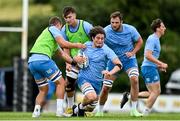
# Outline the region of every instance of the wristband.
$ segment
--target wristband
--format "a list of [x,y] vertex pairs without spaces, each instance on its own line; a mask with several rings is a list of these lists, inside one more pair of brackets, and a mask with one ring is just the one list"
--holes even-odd
[[72,65],[74,66],[77,65],[77,63],[73,58],[71,64]]
[[122,64],[115,64],[121,69],[122,69]]

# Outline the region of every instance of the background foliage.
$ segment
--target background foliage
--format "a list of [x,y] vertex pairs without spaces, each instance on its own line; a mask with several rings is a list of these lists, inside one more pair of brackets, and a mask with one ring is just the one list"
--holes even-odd
[[[95,25],[100,25],[104,27],[109,24],[109,15],[116,10],[120,10],[124,15],[124,22],[135,26],[140,33],[145,43],[148,35],[152,33],[150,29],[150,25],[153,19],[157,18],[161,18],[164,22],[166,26],[167,30],[165,36],[162,37],[161,40],[162,49],[160,59],[169,64],[168,73],[161,73],[161,81],[163,94],[165,91],[165,85],[167,82],[171,73],[175,70],[180,67],[180,63],[178,62],[180,59],[180,47],[179,35],[180,29],[180,13],[179,15],[180,7],[180,0],[118,0],[120,1],[114,0],[84,0],[86,1],[78,0],[30,0],[29,13],[29,25],[28,48],[30,49],[38,36],[41,32],[48,24],[48,20],[50,16],[57,15],[62,17],[62,10],[64,6],[74,6],[77,11],[77,18],[85,20]],[[20,33],[10,33],[0,32],[1,40],[0,49],[0,67],[12,66],[12,61],[14,56],[20,56],[20,49],[21,37]],[[1,15],[0,22],[0,26],[20,26],[21,24],[21,9],[21,4],[22,0],[6,0],[7,2],[0,0],[0,9]],[[112,91],[116,91],[121,92],[129,89],[129,83],[128,78],[123,72],[116,82],[114,86]],[[137,55],[138,59],[139,66],[141,65],[143,58],[143,52],[144,46]],[[140,76],[140,89],[145,90],[144,82]],[[59,64],[64,71],[63,60],[59,61],[56,56],[55,59]],[[15,4],[17,13],[13,7]]]

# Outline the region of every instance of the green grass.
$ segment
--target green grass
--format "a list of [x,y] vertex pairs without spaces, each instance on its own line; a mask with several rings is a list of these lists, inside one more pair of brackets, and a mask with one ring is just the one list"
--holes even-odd
[[0,120],[13,120],[11,121],[18,120],[24,120],[28,121],[35,120],[62,120],[60,121],[69,120],[89,120],[87,121],[94,120],[122,120],[120,121],[127,120],[137,120],[135,121],[144,120],[152,120],[156,121],[165,120],[180,120],[180,115],[177,113],[152,113],[151,115],[144,117],[130,117],[129,114],[125,113],[114,113],[112,114],[108,113],[103,117],[81,117],[63,118],[57,117],[56,118],[55,113],[42,113],[41,117],[39,118],[33,118],[31,117],[32,113],[31,112],[25,113],[27,112],[0,112]]

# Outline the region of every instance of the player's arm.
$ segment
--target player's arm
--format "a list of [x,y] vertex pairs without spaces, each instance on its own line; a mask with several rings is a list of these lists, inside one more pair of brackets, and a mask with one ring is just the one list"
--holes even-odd
[[145,55],[146,58],[150,61],[156,64],[160,69],[160,70],[165,71],[166,71],[166,70],[168,66],[167,64],[155,58],[152,53],[154,53],[150,50],[146,50]]
[[87,47],[83,44],[79,43],[73,43],[63,40],[65,39],[61,36],[57,36],[55,39],[59,45],[63,48],[69,48],[67,49],[74,48],[79,48],[79,49]]
[[83,62],[85,60],[81,57],[82,58],[77,58],[75,59],[70,57],[70,55],[69,55],[60,48],[58,50],[58,55],[63,58],[66,62],[67,63],[73,65],[75,65],[80,62]]
[[111,71],[105,70],[101,73],[105,74],[105,76],[109,76],[113,75],[122,69],[122,64],[118,57],[116,57],[116,58],[112,60],[112,61],[115,66],[114,67]]
[[139,51],[143,44],[143,40],[140,36],[137,41],[133,50],[134,51],[128,52],[126,53],[127,57],[130,57],[134,55]]
[[53,26],[49,27],[49,30],[50,32],[53,36],[55,40],[61,48],[81,48],[79,49],[84,48],[85,48],[85,45],[84,45],[80,43],[71,43],[67,41],[64,40],[62,32],[60,31],[58,26]]
[[[72,67],[71,64],[66,62],[66,70],[70,71]],[[66,54],[70,56],[70,49],[65,48],[63,49]]]
[[113,74],[114,74],[122,69],[122,64],[118,57],[114,59],[112,60],[114,61],[112,61],[115,66],[114,67],[110,72]]
[[136,54],[141,48],[143,44],[143,39],[140,37],[139,37],[136,43],[133,51],[131,52],[134,54]]

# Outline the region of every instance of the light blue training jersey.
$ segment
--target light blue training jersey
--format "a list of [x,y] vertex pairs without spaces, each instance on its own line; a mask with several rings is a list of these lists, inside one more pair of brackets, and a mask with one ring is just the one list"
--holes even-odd
[[[29,58],[28,63],[33,61],[44,60],[49,60],[49,57],[45,55],[41,54],[34,54],[30,57]],[[50,26],[48,29],[51,33],[54,38],[58,37],[59,36],[63,37],[62,34],[61,29],[60,31],[57,27],[53,26]],[[61,47],[58,48],[61,49]]]
[[[133,50],[134,48],[134,43],[139,39],[140,35],[138,31],[137,32],[136,28],[130,25],[126,24],[122,24],[122,31],[114,31],[111,26],[112,25],[109,25],[104,28],[106,35],[105,43],[116,53],[121,60],[121,61],[128,59],[125,54],[127,52],[129,52]],[[131,58],[135,58],[135,54],[134,56]]]
[[[83,26],[84,30],[86,33],[88,35],[93,26],[89,23],[87,21],[83,21]],[[72,32],[76,32],[78,30],[80,22],[79,18],[78,20],[78,22],[77,27],[76,25],[75,27],[69,26],[69,30]],[[62,35],[65,40],[69,41],[67,36],[66,35],[66,29],[65,24],[61,30],[62,34]]]
[[146,60],[145,54],[147,50],[153,51],[152,52],[153,58],[154,56],[157,60],[159,58],[161,49],[159,37],[154,33],[150,35],[147,40],[145,45],[144,54],[144,59],[142,65],[143,66],[152,66],[157,67],[157,65],[156,64],[152,62],[147,59]]
[[103,76],[102,71],[106,69],[107,61],[110,60],[112,61],[113,60],[116,58],[117,58],[117,56],[113,51],[113,50],[108,47],[108,46],[104,44],[102,48],[94,48],[93,46],[93,42],[91,41],[89,41],[85,43],[87,47],[86,49],[81,50],[81,52],[85,52],[84,53],[88,58],[89,62],[89,66],[86,68],[81,69],[78,76],[80,77],[81,75],[81,77],[96,81],[103,81]]

